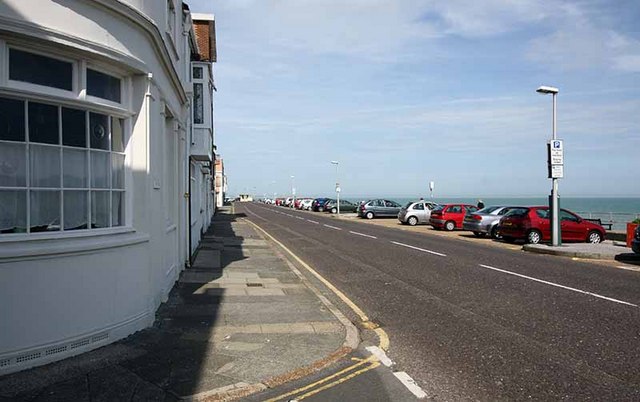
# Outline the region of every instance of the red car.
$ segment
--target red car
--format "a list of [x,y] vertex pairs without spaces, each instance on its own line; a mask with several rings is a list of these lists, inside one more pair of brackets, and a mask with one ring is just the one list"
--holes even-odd
[[283,206],[284,202],[284,198],[276,198],[275,201],[275,205],[279,206]]
[[[549,217],[549,208],[545,206],[538,206],[536,207],[525,207],[515,208],[507,213],[500,221],[498,225],[500,234],[505,241],[512,242],[518,239],[523,239],[528,243],[536,244],[542,241],[551,241],[551,223]],[[562,208],[559,213],[561,234],[562,241],[574,241],[581,242],[598,243],[602,242],[605,237],[605,230],[601,225],[588,221],[573,213]]]
[[475,206],[466,204],[446,204],[437,206],[434,210],[431,211],[429,222],[432,227],[436,229],[444,229],[448,231],[451,231],[455,229],[462,229],[463,225],[463,221],[466,214],[475,212],[479,209]]

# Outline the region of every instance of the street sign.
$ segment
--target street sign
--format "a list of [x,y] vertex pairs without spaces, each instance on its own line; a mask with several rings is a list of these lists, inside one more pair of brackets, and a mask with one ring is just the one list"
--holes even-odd
[[292,195],[294,195],[295,197],[296,193],[296,189],[294,188],[292,188]]
[[342,192],[341,191],[341,188],[338,186],[337,186],[335,191],[338,193]]
[[564,165],[550,165],[549,176],[549,178],[562,178],[564,177],[563,166]]
[[563,140],[551,140],[548,145],[548,160],[551,165],[563,165]]

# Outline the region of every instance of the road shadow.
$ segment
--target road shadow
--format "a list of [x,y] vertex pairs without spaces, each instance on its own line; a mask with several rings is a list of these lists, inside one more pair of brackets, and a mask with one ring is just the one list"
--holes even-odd
[[616,261],[622,262],[628,264],[640,266],[640,254],[639,254],[633,252],[629,253],[623,253],[619,254],[614,257]]

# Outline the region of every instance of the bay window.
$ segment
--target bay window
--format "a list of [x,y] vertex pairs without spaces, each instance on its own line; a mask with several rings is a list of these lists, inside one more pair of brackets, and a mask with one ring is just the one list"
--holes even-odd
[[124,225],[125,156],[124,151],[126,140],[124,118],[84,108],[67,107],[53,103],[5,97],[0,97],[0,234],[66,231],[115,227]]

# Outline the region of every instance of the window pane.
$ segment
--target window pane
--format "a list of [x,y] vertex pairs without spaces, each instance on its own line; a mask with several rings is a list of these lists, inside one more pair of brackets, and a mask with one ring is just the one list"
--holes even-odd
[[22,233],[26,231],[26,191],[0,191],[0,233]]
[[204,120],[203,113],[203,85],[196,83],[194,86],[194,124],[203,124]]
[[0,186],[13,187],[26,187],[26,144],[0,143]]
[[110,163],[109,158],[110,154],[105,152],[97,152],[93,151],[91,154],[91,188],[109,188]]
[[124,226],[124,192],[114,191],[112,194],[112,226]]
[[87,157],[87,152],[83,150],[67,149],[63,149],[63,186],[67,188],[88,188],[87,179],[87,165],[86,161]]
[[87,198],[88,192],[84,191],[64,191],[63,195],[64,199],[63,201],[64,209],[64,230],[70,230],[87,229],[88,215],[88,205]]
[[107,74],[87,68],[87,94],[116,102],[121,102],[121,80],[117,78]]
[[203,69],[200,67],[194,67],[193,70],[193,78],[196,79],[202,79],[202,77]]
[[111,132],[112,150],[116,152],[124,152],[124,120],[112,117],[111,118]]
[[109,227],[109,218],[110,214],[109,203],[109,191],[91,191],[91,204],[92,228],[102,228]]
[[108,118],[106,115],[95,113],[90,113],[90,144],[91,148],[109,150],[108,122]]
[[25,141],[25,129],[24,106],[24,101],[10,99],[4,98],[0,98],[0,140],[21,141]]
[[29,140],[32,142],[36,142],[52,144],[59,144],[58,107],[51,105],[32,102],[29,102]]
[[30,161],[30,185],[33,187],[48,187],[57,188],[61,187],[61,181],[60,148],[58,147],[31,145],[29,157]]
[[82,110],[62,108],[62,125],[63,145],[82,147],[86,147],[86,112]]
[[111,154],[112,162],[112,188],[117,189],[124,189],[124,163],[125,159],[124,155],[118,154]]
[[30,193],[30,220],[31,232],[55,231],[60,230],[60,191],[32,191]]
[[9,59],[9,78],[13,80],[31,83],[71,91],[73,78],[73,67],[72,63],[59,60],[15,49],[10,49]]

